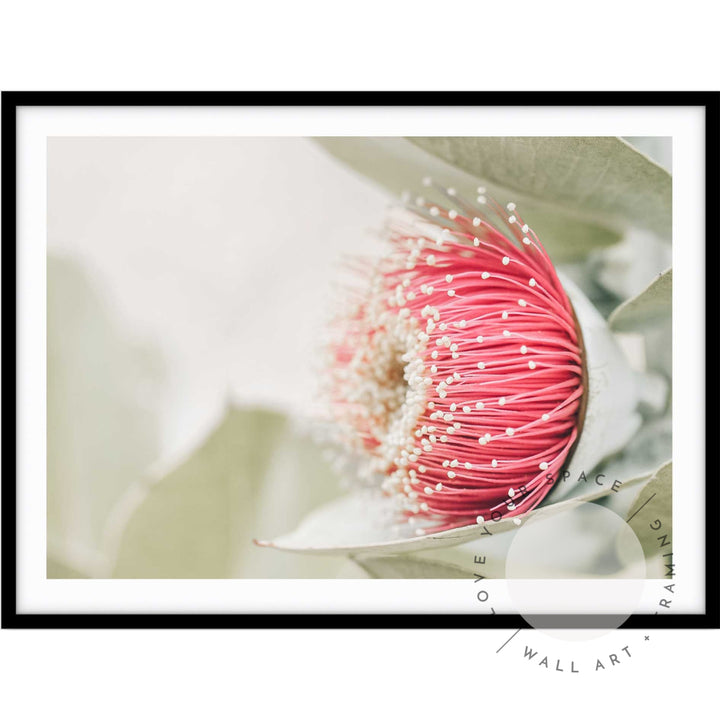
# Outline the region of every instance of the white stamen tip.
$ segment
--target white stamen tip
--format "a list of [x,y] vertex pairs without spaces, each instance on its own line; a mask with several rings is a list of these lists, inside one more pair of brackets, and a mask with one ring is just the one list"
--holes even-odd
[[547,470],[549,466],[548,463],[543,461],[539,465],[539,469],[545,471],[543,470]]
[[509,264],[510,260],[508,256],[504,256],[502,260],[503,265],[507,266]]
[[476,523],[479,524],[485,523],[484,522],[484,517],[480,515],[476,517]]
[[515,432],[513,428],[507,428],[506,430],[506,434],[509,436],[513,436]]
[[549,420],[549,414],[543,414],[542,416],[542,420],[545,421]]

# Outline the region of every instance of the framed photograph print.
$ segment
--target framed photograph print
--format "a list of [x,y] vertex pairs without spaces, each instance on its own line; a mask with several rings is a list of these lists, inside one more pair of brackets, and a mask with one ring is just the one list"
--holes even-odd
[[2,622],[5,627],[175,627],[706,628],[719,626],[712,523],[719,492],[708,470],[706,340],[713,228],[708,213],[716,196],[718,95],[713,93],[4,93],[2,99],[3,341]]

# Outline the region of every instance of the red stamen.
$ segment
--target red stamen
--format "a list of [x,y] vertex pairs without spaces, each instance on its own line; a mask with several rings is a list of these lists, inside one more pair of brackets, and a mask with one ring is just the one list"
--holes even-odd
[[[446,190],[458,209],[432,205],[392,221],[389,230],[390,252],[371,275],[369,291],[335,329],[339,337],[332,343],[331,399],[334,417],[345,430],[344,441],[368,455],[366,474],[384,476],[383,489],[398,496],[400,512],[423,533],[519,515],[537,506],[552,488],[547,476],[557,476],[577,439],[584,389],[583,349],[573,310],[543,245],[510,204],[507,212],[491,199],[477,198],[482,204],[472,205]],[[491,209],[499,230],[482,208]]]

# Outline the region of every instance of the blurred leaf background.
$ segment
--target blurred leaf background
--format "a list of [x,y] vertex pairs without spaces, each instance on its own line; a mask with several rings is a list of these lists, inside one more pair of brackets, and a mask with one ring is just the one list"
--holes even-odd
[[[645,423],[626,451],[608,461],[605,470],[624,480],[651,477],[670,456],[670,395],[663,390],[671,381],[670,308],[671,283],[669,139],[661,138],[321,138],[52,138],[48,145],[48,577],[253,577],[458,576],[456,557],[362,558],[360,571],[340,558],[287,554],[254,547],[253,537],[272,537],[295,527],[310,510],[343,491],[343,484],[313,440],[309,419],[314,409],[321,332],[336,300],[336,269],[344,256],[382,252],[379,234],[387,207],[403,189],[419,192],[425,175],[471,196],[480,181],[501,200],[522,202],[524,218],[537,229],[554,258],[625,336],[646,389]],[[628,512],[639,491],[605,502],[622,515]]]

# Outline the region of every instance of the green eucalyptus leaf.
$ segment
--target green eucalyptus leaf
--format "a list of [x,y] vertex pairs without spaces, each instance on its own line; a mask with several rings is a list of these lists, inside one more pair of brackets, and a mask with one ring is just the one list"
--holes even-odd
[[666,318],[643,328],[642,334],[645,341],[647,364],[647,368],[663,373],[670,382],[672,378],[672,319],[670,315]]
[[316,445],[296,429],[285,415],[267,410],[246,410],[230,407],[220,423],[188,459],[159,480],[142,482],[127,498],[116,519],[114,577],[151,578],[306,577],[335,577],[341,562],[313,559],[311,563],[296,562],[297,558],[273,558],[252,544],[258,534],[275,531],[278,525],[293,522],[316,504],[330,499],[336,491],[337,481]]
[[656,321],[669,318],[672,310],[672,267],[660,274],[639,294],[620,305],[609,317],[609,323],[613,330],[622,331],[635,330]]
[[[657,471],[654,476],[642,489],[629,509],[627,516],[627,522],[639,538],[647,560],[657,556],[672,552],[672,462],[668,462]],[[670,555],[668,562],[673,562]]]
[[421,557],[422,553],[382,556],[354,556],[353,560],[372,578],[389,579],[465,579],[472,577],[472,570],[460,567],[450,562],[443,562]]
[[90,576],[78,568],[68,564],[63,560],[48,555],[46,567],[46,575],[47,579],[86,579]]
[[643,338],[645,353],[645,363],[648,370],[662,373],[669,381],[672,377],[672,267],[661,273],[640,293],[626,301],[612,312],[608,321],[613,330],[619,332],[634,332]]
[[[422,179],[428,175],[441,185],[454,188],[462,195],[474,200],[479,178],[423,150],[408,139],[400,137],[322,137],[314,140],[334,156],[358,172],[378,183],[395,195],[399,195],[404,191],[413,191],[420,195],[428,190],[422,186]],[[556,262],[584,259],[590,251],[612,245],[620,239],[618,232],[604,224],[590,223],[554,208],[550,210],[531,198],[523,198],[522,210],[524,219],[533,227]],[[489,183],[492,194],[501,198],[514,188],[496,187]],[[511,199],[519,199],[516,192]]]
[[409,140],[431,154],[462,170],[508,190],[606,226],[615,228],[640,227],[650,230],[667,239],[671,236],[671,177],[668,172],[621,138],[615,137],[416,137]]

